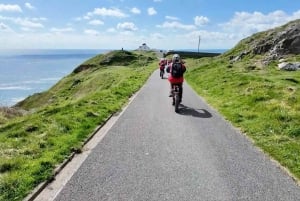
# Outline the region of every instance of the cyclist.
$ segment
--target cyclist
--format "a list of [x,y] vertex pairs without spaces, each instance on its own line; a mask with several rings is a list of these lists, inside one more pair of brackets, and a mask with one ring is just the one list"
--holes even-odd
[[160,76],[162,77],[164,73],[166,64],[166,60],[163,58],[162,57],[159,63],[160,72]]
[[172,58],[172,62],[168,65],[166,71],[171,74],[169,74],[168,80],[170,84],[170,92],[169,97],[172,97],[173,95],[172,91],[174,85],[179,85],[179,89],[180,101],[181,103],[182,97],[182,91],[183,93],[182,85],[184,80],[184,76],[183,76],[186,70],[186,67],[181,59],[179,54],[174,54]]

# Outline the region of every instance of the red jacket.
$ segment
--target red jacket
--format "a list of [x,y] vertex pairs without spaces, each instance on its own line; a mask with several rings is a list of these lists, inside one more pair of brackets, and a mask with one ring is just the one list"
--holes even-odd
[[165,60],[161,60],[159,63],[159,66],[160,70],[164,70],[166,64]]
[[[172,77],[171,73],[169,73],[168,79],[170,83],[174,84],[177,83],[183,83],[184,79],[184,78],[183,76],[178,78]],[[172,64],[174,63],[170,63],[168,67],[167,68],[167,72],[171,72]],[[181,65],[182,63],[183,72],[187,71],[186,70],[186,68],[184,64],[182,62]]]
[[159,64],[159,66],[160,70],[164,70],[165,66],[165,62],[163,61],[162,60]]

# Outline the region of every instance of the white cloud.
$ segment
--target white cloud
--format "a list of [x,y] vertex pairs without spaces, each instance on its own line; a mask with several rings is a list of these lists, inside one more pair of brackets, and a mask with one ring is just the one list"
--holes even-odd
[[99,35],[99,32],[96,30],[91,29],[88,29],[84,30],[84,33],[88,35],[95,35],[95,36]]
[[157,11],[152,7],[148,8],[147,12],[148,10],[148,15],[156,15],[157,13]]
[[14,3],[14,5],[10,4],[0,4],[0,12],[4,11],[13,12],[22,12],[22,10],[20,6],[19,5],[15,5]]
[[266,14],[264,14],[260,12],[255,12],[251,13],[247,12],[236,12],[233,17],[229,22],[222,24],[221,25],[226,32],[235,33],[239,33],[243,35],[240,37],[245,37],[257,32],[264,31],[271,28],[282,25],[290,21],[295,19],[299,19],[300,15],[300,10],[296,12],[291,16],[287,15],[284,11],[279,10]]
[[26,4],[25,2],[25,7],[31,10],[35,9],[35,7],[31,5],[31,4],[27,2]]
[[177,30],[178,29],[189,30],[193,30],[197,28],[193,25],[185,25],[176,21],[172,21],[174,22],[165,22],[161,25],[157,25],[157,27],[162,28],[173,29]]
[[[53,48],[55,49],[60,48],[64,49],[65,48],[79,48],[86,49],[90,48],[101,49],[121,49],[122,47],[125,49],[135,49],[139,47],[145,40],[141,41],[139,35],[129,34],[133,32],[119,32],[104,34],[101,32],[97,36],[97,31],[87,30],[84,32],[87,34],[74,32],[68,33],[48,33],[26,32],[22,34],[12,33],[13,34],[1,33],[0,31],[0,40],[1,48],[5,48],[5,49],[14,47],[22,49],[33,48],[39,49],[42,48]],[[101,37],[98,36],[101,35]]]
[[32,21],[47,21],[47,18],[41,17],[37,18],[31,18]]
[[90,25],[95,25],[95,26],[99,25],[103,25],[105,23],[103,21],[99,20],[92,20],[88,22]]
[[196,16],[194,19],[194,21],[195,25],[200,26],[202,26],[208,23],[209,21],[210,20],[206,17],[202,16]]
[[7,30],[8,28],[8,26],[3,23],[0,23],[0,30]]
[[104,8],[95,8],[93,12],[89,12],[85,17],[86,18],[88,18],[95,15],[102,16],[107,17],[105,16],[111,17],[115,17],[122,18],[127,17],[127,15],[121,11],[122,10],[115,8],[109,9],[102,7]]
[[34,32],[35,30],[31,28],[27,27],[21,27],[21,30],[25,32]]
[[24,27],[35,28],[42,28],[44,27],[43,24],[36,22],[32,21],[29,19],[24,19],[18,18],[14,20],[15,22],[16,23]]
[[12,30],[9,26],[1,22],[0,23],[0,32],[11,32]]
[[[92,19],[91,18],[89,15],[89,12],[88,15],[84,16],[83,19],[88,20]],[[92,14],[91,15],[92,17]]]
[[33,28],[42,28],[45,26],[37,21],[44,21],[47,19],[45,18],[16,18],[0,16],[0,20],[5,20],[10,21],[16,24],[24,27]]
[[166,16],[164,17],[168,20],[179,20],[179,18],[172,16]]
[[162,2],[162,0],[153,0],[153,2]]
[[[237,12],[231,16],[233,17],[225,22],[218,27],[207,18],[203,16],[192,16],[190,22],[170,15],[165,16],[165,22],[157,25],[160,30],[154,33],[150,30],[158,30],[153,27],[147,27],[148,30],[138,30],[139,24],[135,24],[129,21],[117,24],[114,28],[108,28],[104,30],[97,30],[89,26],[91,29],[85,29],[82,33],[78,33],[72,28],[75,24],[71,25],[65,24],[65,28],[53,28],[47,33],[36,32],[36,28],[43,28],[46,18],[39,17],[35,18],[17,18],[0,16],[0,42],[1,48],[9,48],[13,47],[24,48],[101,48],[116,48],[133,49],[145,42],[152,48],[173,49],[197,49],[199,36],[201,36],[200,49],[231,48],[240,40],[253,33],[278,26],[295,19],[300,19],[300,10],[288,14],[283,11],[278,10],[270,13],[252,12]],[[104,17],[111,17],[122,18],[129,17],[126,13],[121,10],[112,8],[98,8],[77,19],[92,25],[108,24],[112,27],[114,24],[112,21],[108,22],[104,21]],[[138,8],[130,7],[127,11],[130,15],[143,13]],[[19,30],[22,35],[13,31]],[[205,31],[201,26],[205,25]],[[155,8],[152,12],[156,14]],[[20,27],[15,27],[16,23]]]
[[139,9],[135,7],[131,9],[131,12],[134,14],[140,14],[141,13],[140,9]]
[[118,23],[117,28],[118,29],[126,31],[135,31],[139,29],[135,26],[135,24],[131,22],[125,22],[123,23]]
[[110,28],[106,30],[107,32],[111,33],[115,33],[116,31],[116,29],[114,28]]
[[197,43],[198,45],[199,37],[200,35],[200,49],[206,48],[209,49],[229,48],[233,47],[231,46],[237,43],[239,39],[238,37],[232,34],[225,33],[221,32],[201,31],[197,31],[189,33],[188,33],[185,37],[190,44],[194,44],[194,46],[195,48]]
[[291,18],[291,20],[298,19],[300,19],[300,10],[299,10],[295,12],[294,12]]
[[164,39],[165,37],[163,34],[159,33],[153,33],[152,35],[151,33],[151,38],[156,39]]
[[50,29],[51,32],[60,33],[73,32],[74,30],[74,29],[70,27],[62,28],[54,28],[56,27]]

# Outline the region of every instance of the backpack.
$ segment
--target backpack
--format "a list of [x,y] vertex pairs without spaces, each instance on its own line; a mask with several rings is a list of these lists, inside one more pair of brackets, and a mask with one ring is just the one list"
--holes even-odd
[[182,64],[180,63],[173,63],[172,67],[171,68],[171,73],[172,77],[178,78],[183,76],[183,71]]

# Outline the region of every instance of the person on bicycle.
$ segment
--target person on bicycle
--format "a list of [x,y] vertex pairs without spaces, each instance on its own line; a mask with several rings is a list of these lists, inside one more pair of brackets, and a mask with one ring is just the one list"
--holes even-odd
[[160,71],[164,71],[165,70],[166,60],[163,58],[162,57],[159,63],[159,65]]
[[174,54],[172,58],[172,62],[168,65],[166,71],[169,73],[168,80],[170,84],[170,92],[169,97],[172,97],[173,95],[172,91],[174,85],[179,85],[179,89],[180,101],[181,103],[182,95],[182,85],[184,80],[184,76],[183,76],[186,70],[186,67],[182,61],[179,54]]

